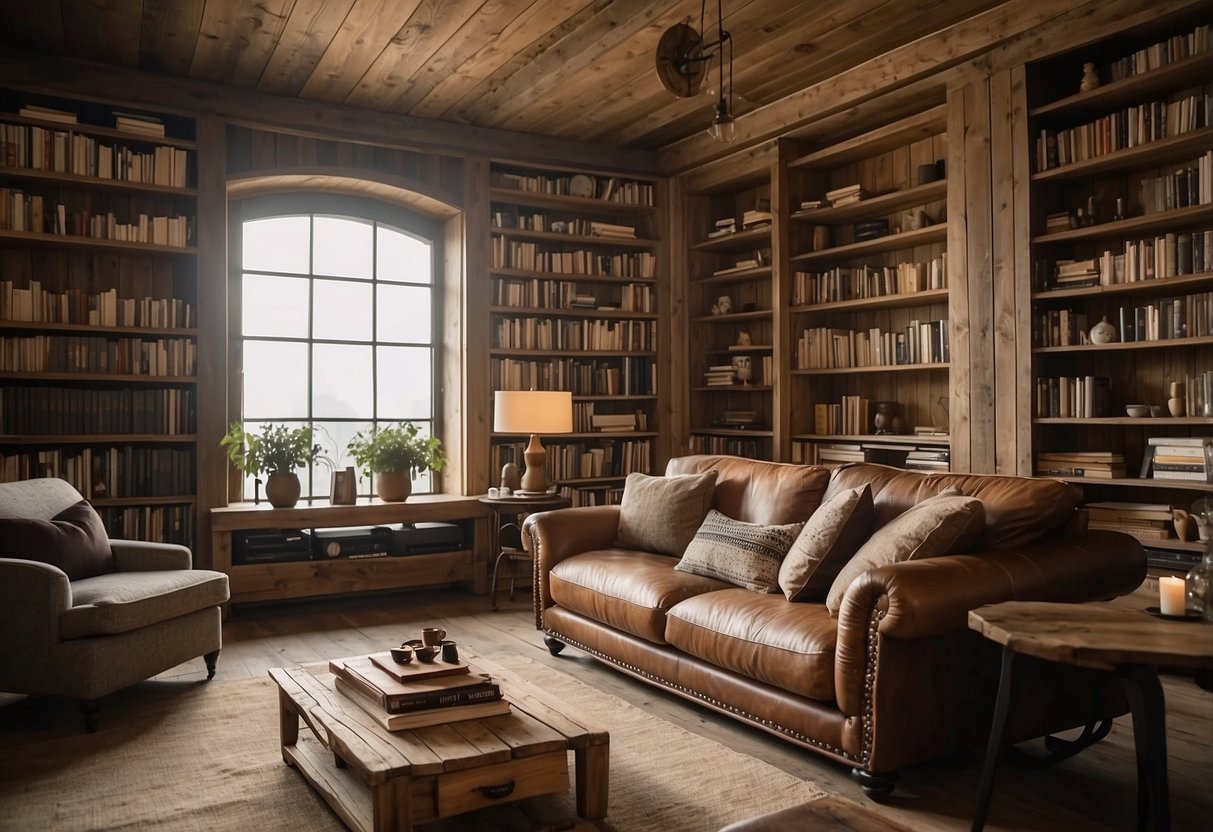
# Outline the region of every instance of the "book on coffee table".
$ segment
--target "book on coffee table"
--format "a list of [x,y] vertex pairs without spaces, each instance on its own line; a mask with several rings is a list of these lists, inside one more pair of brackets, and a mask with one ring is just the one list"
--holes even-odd
[[400,682],[367,656],[330,660],[329,670],[348,686],[354,688],[389,714],[404,713],[484,702],[501,698],[501,690],[488,674],[480,671]]
[[334,676],[335,689],[390,731],[409,730],[448,723],[508,714],[511,709],[509,702],[502,698],[469,704],[434,708],[409,713],[389,714],[360,690],[347,682],[340,676]]

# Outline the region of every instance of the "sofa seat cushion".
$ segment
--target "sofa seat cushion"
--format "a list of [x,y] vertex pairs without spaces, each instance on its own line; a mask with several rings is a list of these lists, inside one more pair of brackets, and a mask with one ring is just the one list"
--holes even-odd
[[734,588],[686,599],[669,610],[665,639],[676,648],[714,665],[802,696],[821,701],[834,701],[834,673],[837,625],[821,603],[790,603],[782,594],[761,594]]
[[550,593],[555,604],[609,626],[658,644],[665,644],[666,614],[671,607],[687,598],[731,587],[728,583],[675,570],[676,558],[622,549],[606,549],[582,553],[561,561],[550,572]]
[[132,631],[225,603],[229,598],[227,576],[220,572],[205,570],[172,570],[140,572],[118,572],[73,582],[71,586],[73,606],[61,615],[60,628],[61,637],[67,639],[109,635]]

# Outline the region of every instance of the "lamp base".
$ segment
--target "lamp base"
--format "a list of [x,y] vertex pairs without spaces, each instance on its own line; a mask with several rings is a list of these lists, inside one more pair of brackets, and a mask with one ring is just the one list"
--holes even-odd
[[549,484],[546,478],[546,453],[537,434],[531,434],[529,443],[524,452],[525,469],[520,482],[521,487],[518,493],[529,496],[545,494]]

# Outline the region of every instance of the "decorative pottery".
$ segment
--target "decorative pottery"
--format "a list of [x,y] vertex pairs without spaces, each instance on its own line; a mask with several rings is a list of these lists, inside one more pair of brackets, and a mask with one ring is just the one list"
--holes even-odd
[[265,486],[266,499],[276,508],[289,508],[295,506],[299,499],[301,492],[301,484],[298,476],[293,472],[285,472],[277,471],[269,474]]
[[1106,344],[1114,342],[1117,337],[1117,330],[1112,324],[1108,322],[1107,317],[1103,317],[1101,321],[1093,326],[1089,333],[1089,337],[1092,344]]
[[1083,64],[1083,72],[1079,88],[1081,92],[1087,92],[1100,86],[1100,80],[1094,63],[1088,62]]
[[397,471],[393,472],[379,472],[376,476],[377,494],[383,502],[401,502],[406,500],[411,494],[412,483],[411,472],[407,471]]
[[1186,415],[1186,386],[1184,382],[1172,382],[1170,388],[1171,397],[1168,399],[1167,404],[1170,415],[1174,417],[1181,417]]
[[517,465],[511,462],[508,462],[503,465],[501,472],[501,479],[500,483],[501,489],[509,489],[509,494],[520,489],[521,475]]
[[876,402],[876,410],[873,423],[876,434],[894,434],[899,432],[901,425],[900,419],[897,415],[897,403],[889,401]]
[[752,358],[748,355],[740,355],[732,357],[731,362],[734,372],[736,380],[741,383],[748,384],[752,379]]

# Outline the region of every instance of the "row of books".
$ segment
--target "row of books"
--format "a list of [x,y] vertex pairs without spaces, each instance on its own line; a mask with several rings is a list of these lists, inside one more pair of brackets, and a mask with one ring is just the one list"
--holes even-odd
[[1140,188],[1140,200],[1143,211],[1148,214],[1213,202],[1213,151],[1208,151],[1196,160],[1182,168],[1159,176],[1143,178]]
[[181,148],[158,146],[146,152],[79,133],[26,125],[0,124],[0,163],[10,167],[66,173],[84,177],[185,188],[189,177],[189,152]]
[[1213,437],[1148,437],[1141,470],[1141,476],[1159,480],[1174,480],[1203,482],[1213,482],[1207,465],[1206,444],[1210,447],[1213,454]]
[[732,436],[724,436],[701,433],[692,433],[688,441],[689,451],[695,454],[717,454],[744,457],[754,459],[764,457],[764,439]]
[[1173,508],[1167,504],[1143,503],[1120,501],[1100,501],[1085,504],[1084,508],[1088,513],[1088,528],[1125,532],[1144,541],[1166,540],[1173,538]]
[[1105,376],[1086,375],[1070,377],[1037,377],[1034,416],[1038,418],[1092,418],[1105,417],[1110,414],[1111,380]]
[[907,294],[930,290],[947,288],[946,253],[927,262],[917,263],[905,262],[890,266],[837,267],[820,273],[796,271],[793,276],[792,305],[810,305]]
[[[124,111],[113,111],[114,128],[121,131],[136,133],[142,136],[155,137],[164,137],[166,134],[164,125],[160,118],[149,114]],[[23,118],[67,124],[79,124],[78,115],[74,112],[38,105],[28,104],[19,108],[18,115]]]
[[619,432],[648,431],[648,415],[643,409],[624,413],[605,413],[597,412],[597,404],[593,402],[573,402],[573,432],[580,433],[596,431],[605,432]]
[[817,465],[832,468],[852,462],[873,462],[927,472],[946,472],[950,470],[950,450],[944,446],[890,444],[877,441],[853,442],[812,442],[798,441],[793,443],[793,462],[798,464]]
[[824,202],[830,206],[835,207],[862,201],[870,196],[869,192],[860,184],[851,184],[826,191],[824,197]]
[[110,539],[130,539],[164,543],[174,543],[194,547],[194,507],[188,504],[168,505],[112,507],[102,506],[97,509]]
[[167,447],[122,446],[116,447],[53,448],[24,450],[14,453],[0,453],[0,468],[6,480],[11,473],[14,480],[37,476],[64,478],[75,487],[85,499],[160,497],[179,497],[195,491],[194,455],[192,450]]
[[[1120,306],[1116,315],[1110,323],[1118,327],[1115,340],[1120,343],[1144,342],[1213,336],[1213,292],[1202,292],[1175,298],[1168,298],[1135,306]],[[1050,309],[1039,312],[1033,334],[1033,346],[1049,347],[1091,344],[1087,327],[1090,321],[1084,311],[1070,309]]]
[[1076,451],[1040,452],[1035,455],[1036,476],[1054,476],[1075,478],[1114,479],[1124,478],[1126,474],[1125,461],[1123,454],[1106,451]]
[[569,219],[553,219],[540,212],[520,213],[510,210],[497,210],[492,215],[493,227],[579,236],[603,236],[633,239],[637,237],[635,224],[614,223],[577,217]]
[[510,712],[510,705],[503,697],[500,685],[487,673],[465,662],[424,664],[416,661],[402,665],[393,662],[388,652],[330,660],[329,665],[336,690],[371,716],[389,731],[408,730],[454,722],[503,715]]
[[509,240],[503,237],[495,237],[490,241],[491,268],[511,268],[560,274],[632,278],[651,278],[655,276],[656,258],[651,252],[606,253],[596,250],[550,250],[530,241]]
[[0,337],[0,372],[58,373],[92,373],[162,377],[191,377],[196,373],[197,347],[195,340],[180,338],[147,339],[136,337],[107,338],[87,336],[49,335]]
[[561,485],[557,492],[563,497],[569,500],[572,507],[607,505],[619,505],[622,500],[623,488],[616,486],[581,486]]
[[609,289],[610,298],[604,300],[602,286],[596,294],[587,294],[585,286],[574,282],[540,278],[499,278],[494,281],[493,298],[494,305],[522,308],[592,308],[600,310],[632,311],[649,313],[654,311],[654,292],[652,283],[623,283]]
[[[575,175],[552,175],[526,174],[503,171],[493,171],[491,181],[493,187],[536,193],[565,196],[573,196],[571,182]],[[655,206],[655,189],[652,184],[613,177],[594,177],[594,198],[604,201],[630,205]]]
[[1213,268],[1213,229],[1200,229],[1189,232],[1170,232],[1150,238],[1124,241],[1122,253],[1107,249],[1100,256],[1076,260],[1056,260],[1039,259],[1034,262],[1034,286],[1040,290],[1069,289],[1123,284],[1202,273]]
[[657,322],[650,320],[563,319],[500,316],[495,321],[492,346],[496,348],[515,349],[608,351],[653,351],[657,347]]
[[1157,100],[1129,107],[1075,127],[1062,130],[1042,129],[1035,142],[1036,172],[1041,172],[1193,131],[1206,126],[1211,97],[1202,93],[1179,97],[1174,100]]
[[161,387],[140,385],[138,389],[38,386],[0,386],[0,435],[20,435],[155,434],[165,436],[192,435],[195,431],[196,400],[193,387]]
[[1115,81],[1148,72],[1195,55],[1203,54],[1213,47],[1213,26],[1206,24],[1196,27],[1192,32],[1185,35],[1177,35],[1135,51],[1111,62],[1108,67],[1109,80]]
[[30,280],[27,287],[18,287],[14,280],[0,280],[0,320],[27,322],[82,324],[111,327],[190,328],[196,326],[192,304],[180,298],[119,298],[117,288],[93,293],[74,288],[58,292],[45,289],[39,280]]
[[860,331],[839,328],[819,327],[805,329],[796,344],[795,369],[833,369],[874,366],[891,366],[930,363],[948,363],[950,359],[948,324],[947,320],[923,321],[913,320],[899,331],[885,331],[878,327]]
[[857,395],[843,395],[838,403],[814,403],[813,408],[814,416],[813,433],[817,435],[856,435],[867,434],[872,431],[873,417],[873,401],[865,397]]
[[508,358],[493,358],[490,362],[490,381],[494,389],[507,390],[569,390],[575,395],[655,395],[657,388],[657,369],[652,358],[622,356],[608,360],[581,360],[562,358],[527,360]]
[[65,203],[50,203],[41,194],[29,194],[17,189],[0,187],[0,230],[84,237],[122,242],[134,242],[182,248],[188,246],[191,238],[192,224],[190,218],[184,215],[149,215],[145,213],[125,212],[121,215],[112,211],[69,210]]
[[[549,436],[546,446],[548,479],[557,481],[608,477],[621,478],[632,472],[650,473],[654,458],[652,439],[611,439],[608,434],[593,443],[581,441],[567,442],[553,442]],[[490,447],[490,467],[495,471],[507,463],[523,464],[524,443],[496,443]]]

